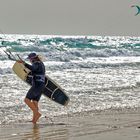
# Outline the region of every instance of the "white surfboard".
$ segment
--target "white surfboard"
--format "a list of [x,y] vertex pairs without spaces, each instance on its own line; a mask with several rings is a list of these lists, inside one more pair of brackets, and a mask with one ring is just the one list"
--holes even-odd
[[[43,94],[52,100],[62,105],[66,106],[68,104],[69,100],[69,98],[63,89],[54,81],[49,77],[47,76],[45,76],[45,84],[46,86],[43,92]],[[29,76],[28,76],[31,71],[29,69],[24,66],[25,65],[16,61],[12,68],[14,72],[15,72],[17,76],[28,84],[31,85],[31,80],[29,78]]]

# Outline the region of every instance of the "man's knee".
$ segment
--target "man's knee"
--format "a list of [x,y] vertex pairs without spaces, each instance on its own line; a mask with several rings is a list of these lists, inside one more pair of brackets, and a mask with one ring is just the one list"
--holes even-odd
[[30,101],[28,98],[25,98],[24,101],[27,105]]

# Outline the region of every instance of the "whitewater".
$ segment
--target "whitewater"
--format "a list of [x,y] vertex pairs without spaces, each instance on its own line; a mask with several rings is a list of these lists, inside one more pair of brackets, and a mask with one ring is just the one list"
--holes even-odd
[[118,36],[58,36],[36,35],[5,35],[1,34],[0,37],[0,98],[0,124],[12,123],[29,120],[32,115],[30,111],[24,102],[25,95],[30,87],[18,78],[12,70],[12,67],[15,62],[8,59],[3,50],[9,49],[15,56],[18,54],[27,62],[26,58],[29,53],[34,52],[42,56],[43,61],[46,67],[46,74],[58,83],[66,92],[70,99],[68,106],[64,107],[50,100],[42,95],[39,103],[43,116],[48,116],[52,118],[55,116],[67,115],[71,115],[75,113],[81,113],[91,111],[99,111],[109,109],[114,109],[136,108],[140,107],[140,37]]

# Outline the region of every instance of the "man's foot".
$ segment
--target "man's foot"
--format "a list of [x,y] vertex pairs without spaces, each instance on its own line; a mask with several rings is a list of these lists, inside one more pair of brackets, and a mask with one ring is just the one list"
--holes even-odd
[[38,112],[34,114],[34,117],[32,121],[35,125],[36,123],[39,119],[41,116],[42,115]]

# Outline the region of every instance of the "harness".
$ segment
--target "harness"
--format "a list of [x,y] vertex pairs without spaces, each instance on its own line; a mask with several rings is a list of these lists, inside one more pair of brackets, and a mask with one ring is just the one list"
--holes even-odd
[[45,82],[45,75],[35,75],[34,77],[35,81],[38,81],[46,83]]

